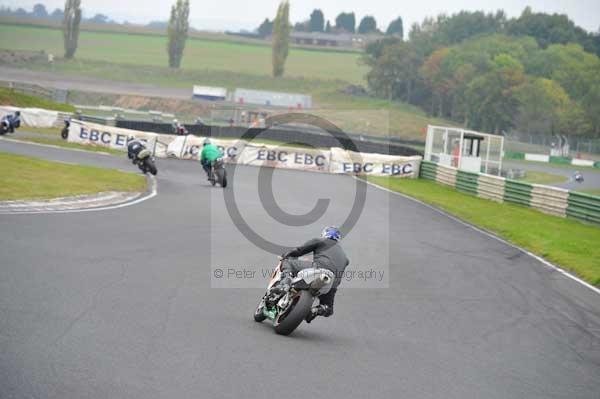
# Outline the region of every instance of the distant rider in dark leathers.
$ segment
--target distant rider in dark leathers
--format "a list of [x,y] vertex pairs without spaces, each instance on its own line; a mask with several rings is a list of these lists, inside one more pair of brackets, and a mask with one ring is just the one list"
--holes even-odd
[[7,130],[10,133],[14,133],[15,129],[19,128],[21,123],[20,116],[20,111],[16,111],[14,114],[10,114],[6,115],[3,119],[7,121],[8,125]]
[[132,138],[128,143],[127,146],[128,154],[128,158],[135,164],[137,163],[138,159],[137,157],[140,152],[146,148],[145,144],[140,140],[136,138]]
[[[282,278],[280,284],[275,288],[283,291],[287,291],[291,282],[291,278],[297,274],[300,270],[313,267],[327,269],[333,272],[335,277],[333,285],[329,292],[319,297],[320,305],[309,314],[306,321],[310,323],[316,316],[323,316],[328,317],[333,315],[334,298],[336,293],[345,269],[349,264],[349,260],[346,255],[339,242],[341,238],[340,230],[336,227],[327,227],[323,230],[320,238],[311,239],[301,246],[282,255]],[[313,252],[313,262],[301,261],[296,258],[310,253]]]

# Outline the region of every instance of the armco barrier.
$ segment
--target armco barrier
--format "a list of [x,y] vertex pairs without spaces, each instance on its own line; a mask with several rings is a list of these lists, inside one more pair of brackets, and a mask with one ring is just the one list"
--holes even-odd
[[580,220],[600,224],[600,197],[582,193],[572,192],[565,189],[535,184],[526,183],[491,175],[472,173],[426,161],[421,161],[420,178],[431,180],[453,187],[460,191],[475,195],[481,198],[502,202],[507,202],[532,208],[554,216],[574,218]]
[[[322,148],[340,147],[349,150],[357,150],[364,153],[374,153],[405,156],[422,156],[422,153],[414,148],[391,142],[359,139],[348,135],[335,132],[324,133],[306,130],[298,130],[273,127],[268,129],[260,128],[248,128],[233,126],[185,125],[190,134],[206,137],[238,139],[247,134],[265,139],[291,143],[300,143]],[[134,130],[167,134],[173,134],[172,124],[144,121],[116,120],[116,127]]]
[[420,172],[420,178],[431,180],[436,180],[437,170],[437,164],[430,162],[426,161],[422,161]]
[[515,180],[506,179],[505,184],[504,201],[513,203],[525,206],[530,206],[531,194],[532,188],[533,188],[531,184],[521,182],[513,181]]
[[477,195],[478,189],[478,174],[464,171],[458,169],[456,183],[455,187],[460,191],[462,191],[473,195]]
[[600,224],[600,197],[598,197],[582,193],[573,192],[569,192],[568,199],[568,206],[566,212],[567,216],[578,219]]
[[456,187],[457,174],[457,170],[455,168],[451,168],[441,167],[438,165],[436,177],[436,181],[439,183],[451,186],[452,187]]
[[499,202],[503,202],[504,198],[505,186],[505,179],[500,177],[489,175],[481,174],[478,178],[478,186],[477,195],[482,198],[493,200]]
[[531,194],[530,206],[545,213],[557,216],[565,217],[568,204],[569,190],[534,184]]
[[506,151],[504,154],[504,159],[522,160],[526,160],[540,162],[544,162],[558,164],[564,164],[576,166],[584,166],[589,167],[600,168],[600,161],[597,161],[582,159],[566,157],[551,156],[547,155],[523,153],[519,152]]
[[508,151],[505,151],[504,156],[505,159],[524,160],[525,158],[525,153]]
[[[234,139],[213,138],[213,143],[221,148],[225,162],[253,166],[292,169],[324,173],[402,177],[409,178],[417,178],[420,170],[421,156],[406,157],[395,155],[349,151],[339,147],[323,148],[311,148],[280,145],[268,145],[246,140]],[[156,157],[165,158],[169,157],[198,160],[205,137],[190,135],[182,136],[153,133],[100,125],[78,120],[72,120],[69,129],[68,142],[117,150],[126,151],[127,143],[133,138],[146,142]]]
[[568,157],[550,156],[549,161],[550,163],[561,164],[571,164],[572,160],[573,159]]

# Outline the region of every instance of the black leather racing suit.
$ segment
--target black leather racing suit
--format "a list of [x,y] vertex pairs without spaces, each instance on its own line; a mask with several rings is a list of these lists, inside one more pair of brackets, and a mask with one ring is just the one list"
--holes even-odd
[[[341,246],[337,241],[326,238],[315,238],[307,242],[303,245],[283,255],[284,259],[282,266],[282,272],[286,275],[296,275],[298,271],[306,268],[315,267],[324,268],[333,272],[335,277],[332,289],[326,294],[319,297],[321,304],[329,307],[332,315],[334,299],[345,269],[349,265],[349,261]],[[296,258],[312,252],[314,261],[310,262],[287,258]]]
[[137,160],[137,155],[145,148],[144,144],[141,141],[137,140],[133,140],[128,143],[127,147],[128,151],[128,158],[132,160],[135,164]]

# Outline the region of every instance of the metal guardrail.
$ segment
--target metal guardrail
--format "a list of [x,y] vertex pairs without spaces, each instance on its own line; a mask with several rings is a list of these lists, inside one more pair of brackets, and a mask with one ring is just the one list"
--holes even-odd
[[474,173],[458,170],[457,173],[456,188],[459,190],[470,194],[477,195],[478,181],[478,175]]
[[[201,136],[231,138],[256,137],[260,134],[260,138],[290,143],[300,143],[319,148],[339,147],[349,150],[355,150],[365,153],[375,153],[406,156],[423,155],[419,150],[399,144],[374,141],[354,138],[349,135],[341,135],[335,132],[325,133],[321,131],[300,130],[289,127],[255,128],[249,128],[235,126],[193,125],[186,125],[188,133]],[[135,130],[166,134],[173,134],[173,126],[169,123],[160,123],[145,121],[137,121],[117,119],[115,123],[117,127]]]
[[49,89],[38,85],[18,82],[6,81],[0,81],[0,86],[25,94],[41,97],[57,102],[66,103],[68,98],[68,90],[58,89]]
[[600,197],[598,197],[582,193],[574,192],[569,192],[568,200],[567,215],[574,218],[600,224]]
[[507,202],[532,208],[548,214],[560,217],[568,217],[591,223],[600,224],[600,197],[559,188],[516,181],[500,177],[462,171],[455,168],[444,166],[428,161],[422,161],[420,173],[421,178],[435,181],[452,187],[467,193],[499,202]]
[[526,206],[530,206],[531,197],[532,185],[527,183],[506,179],[505,184],[504,201]]

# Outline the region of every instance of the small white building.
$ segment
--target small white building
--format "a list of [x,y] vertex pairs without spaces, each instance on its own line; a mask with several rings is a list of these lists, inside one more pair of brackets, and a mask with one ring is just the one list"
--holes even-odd
[[443,127],[428,125],[424,160],[474,173],[486,173],[500,175],[502,166],[504,143],[504,137],[490,134],[450,127]]
[[213,101],[224,101],[227,96],[227,88],[218,87],[198,86],[194,85],[193,88],[193,98],[198,99]]
[[309,95],[294,93],[279,92],[256,90],[240,88],[236,88],[233,95],[233,101],[239,104],[248,104],[268,106],[293,108],[296,109],[307,109],[312,107],[312,97]]

